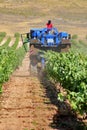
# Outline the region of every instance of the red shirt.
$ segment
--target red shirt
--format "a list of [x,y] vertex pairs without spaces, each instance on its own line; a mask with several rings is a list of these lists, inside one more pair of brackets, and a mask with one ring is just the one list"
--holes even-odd
[[54,26],[51,24],[46,24],[47,28],[50,29]]

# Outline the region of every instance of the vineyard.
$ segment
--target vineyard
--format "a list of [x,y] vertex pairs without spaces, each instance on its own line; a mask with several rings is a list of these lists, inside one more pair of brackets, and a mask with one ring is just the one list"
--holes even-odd
[[[53,83],[55,87],[56,89],[56,84],[60,84],[58,88],[56,90],[57,95],[56,99],[58,104],[57,105],[62,103],[63,104],[68,104],[70,109],[69,111],[71,111],[72,115],[76,114],[79,121],[78,115],[81,115],[81,120],[84,120],[85,123],[82,123],[84,121],[81,121],[79,127],[75,126],[75,129],[79,129],[81,126],[81,129],[86,130],[87,126],[86,127],[87,107],[87,55],[86,46],[87,48],[86,42],[87,39],[84,40],[86,41],[81,40],[78,40],[77,35],[73,35],[72,38],[72,47],[69,52],[64,53],[60,53],[52,51],[47,51],[44,56],[46,60],[44,72],[46,73],[46,79],[42,78],[46,81],[45,82],[41,84],[46,84],[47,87],[49,87],[47,91],[49,91],[51,84],[51,87]],[[13,39],[9,36],[7,36],[5,32],[1,32],[0,35],[0,80],[0,91],[1,95],[4,93],[3,88],[3,84],[4,84],[9,80],[11,76],[18,67],[20,65],[21,65],[26,53],[26,44],[24,47],[20,42],[20,35],[19,33],[15,33],[14,36],[14,40],[13,44],[12,41]],[[56,124],[59,126],[54,126],[59,128],[63,127],[70,128],[74,127],[72,125],[68,124],[61,121],[60,124],[62,125],[58,125],[58,118],[56,122]],[[52,98],[56,96],[54,92],[53,95],[51,91],[51,93]],[[34,122],[33,124],[36,129],[36,123]],[[62,111],[62,115],[66,113],[65,110],[64,113]],[[37,81],[34,81],[37,83],[33,83],[38,85]],[[48,83],[49,80],[52,83],[50,84]],[[38,88],[37,91],[35,90],[37,94],[38,92]],[[49,109],[51,109],[52,106],[51,105]],[[52,92],[54,88],[54,87],[52,88]],[[41,82],[44,82],[41,80],[40,78]],[[30,79],[31,81],[33,80],[31,79]],[[26,78],[25,81],[26,83]],[[32,87],[31,90],[32,92]]]
[[[48,0],[50,1],[42,0],[0,0],[0,130],[87,130],[87,0]],[[29,41],[25,38],[25,34],[29,32],[34,32],[28,30],[45,28],[48,20],[51,20],[53,27],[58,29],[58,33],[61,32],[66,32],[71,35],[71,48],[66,48],[70,50],[68,52],[64,52],[64,48],[58,51],[55,47],[51,49],[45,51],[40,48],[36,48],[33,46],[29,47]],[[22,35],[20,34],[24,34],[24,45],[23,42]],[[26,37],[28,38],[28,33]]]

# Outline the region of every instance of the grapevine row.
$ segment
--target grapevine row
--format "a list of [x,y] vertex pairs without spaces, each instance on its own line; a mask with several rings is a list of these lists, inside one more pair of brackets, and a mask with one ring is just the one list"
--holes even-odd
[[25,53],[25,51],[23,47],[23,46],[17,49],[16,49],[18,45],[19,41],[20,35],[15,35],[16,40],[15,41],[13,45],[13,46],[10,47],[8,46],[10,41],[11,41],[11,37],[9,37],[5,43],[5,45],[4,43],[1,47],[0,45],[0,92],[2,92],[2,88],[3,82],[4,84],[7,80],[8,81],[9,78],[12,73],[19,65],[22,61],[24,57]]
[[62,100],[64,99],[68,99],[73,109],[74,110],[80,113],[80,114],[87,113],[87,82],[87,56],[83,55],[79,53],[75,53],[71,51],[66,53],[58,53],[50,51],[46,53],[46,70],[50,78],[51,77],[54,81],[59,82],[60,82],[62,86],[63,86],[67,93],[65,98],[64,97],[62,94],[60,94],[58,95],[58,99]]

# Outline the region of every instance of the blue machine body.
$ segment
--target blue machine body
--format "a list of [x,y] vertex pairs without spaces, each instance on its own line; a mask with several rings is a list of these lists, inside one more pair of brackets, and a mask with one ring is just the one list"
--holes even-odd
[[57,45],[61,44],[62,39],[69,39],[69,34],[66,32],[57,32],[59,31],[55,28],[49,29],[49,30],[46,28],[40,28],[42,29],[38,28],[34,28],[30,30],[30,39],[37,39],[39,44],[42,46],[49,46],[47,47],[52,46],[59,46]]

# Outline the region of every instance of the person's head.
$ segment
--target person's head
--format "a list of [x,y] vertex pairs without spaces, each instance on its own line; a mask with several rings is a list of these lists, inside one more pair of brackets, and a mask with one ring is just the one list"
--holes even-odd
[[51,20],[48,20],[48,24],[51,24]]

